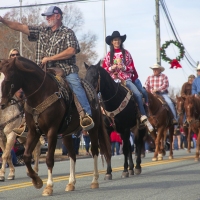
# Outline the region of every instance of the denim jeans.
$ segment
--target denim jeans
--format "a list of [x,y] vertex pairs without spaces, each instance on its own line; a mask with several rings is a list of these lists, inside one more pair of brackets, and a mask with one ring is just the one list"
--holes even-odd
[[114,157],[114,148],[116,148],[116,155],[121,155],[119,153],[120,147],[120,143],[118,142],[112,142],[111,144],[112,150],[112,154]]
[[175,120],[179,120],[178,119],[174,105],[167,93],[161,93],[162,96],[165,100],[173,114]]
[[194,138],[192,138],[193,142],[193,148],[196,148],[196,139]]
[[66,79],[70,87],[76,96],[79,102],[83,108],[85,112],[91,116],[92,116],[92,114],[89,102],[88,101],[85,91],[82,86],[81,83],[80,79],[78,75],[79,74],[73,73],[72,73],[68,75],[67,74]]
[[90,139],[89,135],[85,136],[87,135],[83,135],[84,140],[85,142],[85,146],[86,152],[89,152],[90,143]]
[[134,84],[137,88],[142,94],[145,100],[145,103],[148,103],[148,95],[146,89],[142,87],[142,85],[139,79],[136,79],[134,83]]
[[12,148],[11,153],[12,161],[13,165],[16,165],[17,163],[17,158],[14,150]]
[[138,105],[141,115],[146,115],[145,109],[144,109],[143,105],[142,96],[138,89],[137,88],[132,82],[131,80],[127,80],[126,82],[126,86],[133,92],[134,96],[134,98],[136,102]]

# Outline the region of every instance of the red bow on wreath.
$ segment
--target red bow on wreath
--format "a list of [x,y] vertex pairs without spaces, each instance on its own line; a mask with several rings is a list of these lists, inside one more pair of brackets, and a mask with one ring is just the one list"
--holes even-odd
[[171,66],[170,68],[173,69],[175,66],[176,70],[178,68],[182,68],[182,67],[179,62],[175,59],[170,62]]

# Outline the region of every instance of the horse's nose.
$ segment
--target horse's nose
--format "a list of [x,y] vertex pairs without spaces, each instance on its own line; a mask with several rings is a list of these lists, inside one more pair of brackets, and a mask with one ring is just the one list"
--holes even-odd
[[5,104],[1,104],[0,106],[2,110],[6,108]]

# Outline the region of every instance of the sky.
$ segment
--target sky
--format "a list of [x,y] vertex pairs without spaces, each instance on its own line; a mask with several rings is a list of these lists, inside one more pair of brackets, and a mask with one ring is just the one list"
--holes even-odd
[[[155,20],[155,0],[105,0],[105,13],[106,25],[104,25],[103,5],[103,1],[99,0],[89,0],[91,1],[71,3],[79,7],[83,15],[85,21],[83,28],[84,32],[90,31],[98,37],[95,50],[98,52],[98,58],[95,64],[105,56],[105,43],[104,32],[106,32],[106,36],[111,35],[113,31],[118,30],[121,35],[127,34],[127,38],[123,45],[131,54],[140,79],[143,86],[148,76],[152,74],[152,70],[148,68],[157,62],[156,53],[156,34],[154,18]],[[195,62],[200,61],[199,46],[200,48],[200,24],[198,21],[200,13],[199,11],[200,7],[200,0],[194,0],[190,1],[186,0],[165,0],[166,4],[180,39],[190,56]],[[187,81],[187,77],[191,74],[197,75],[195,68],[190,65],[185,58],[180,63],[182,67],[181,69],[170,69],[170,64],[162,60],[161,61],[161,65],[166,68],[164,72],[168,77],[170,86],[176,88],[177,90],[181,89],[183,83]],[[160,7],[160,21],[161,45],[167,41],[174,39],[163,11]],[[55,3],[55,5],[60,6],[55,2],[62,2],[63,0],[55,1],[57,0],[22,0],[23,5],[46,3]],[[19,6],[19,0],[1,1],[0,13],[1,17],[7,10],[2,10],[1,7],[14,6]],[[166,50],[167,56],[172,59],[179,55],[178,48],[171,45]],[[107,46],[107,51],[109,51],[109,47]],[[45,12],[45,7],[43,7]]]

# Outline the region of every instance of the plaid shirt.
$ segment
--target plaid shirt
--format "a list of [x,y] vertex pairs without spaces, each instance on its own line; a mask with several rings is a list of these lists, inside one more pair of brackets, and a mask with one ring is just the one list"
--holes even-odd
[[[39,65],[41,62],[43,57],[49,57],[60,53],[67,49],[67,48],[72,47],[76,50],[76,54],[80,52],[80,49],[79,44],[75,35],[73,31],[64,26],[60,26],[57,30],[53,32],[50,27],[34,26],[29,26],[30,36],[28,36],[29,41],[35,41],[37,42],[36,53],[36,60],[35,62]],[[48,67],[59,67],[63,69],[65,73],[65,75],[67,75],[71,73],[78,73],[79,69],[76,65],[76,57],[74,54],[71,58],[64,60],[60,60],[48,62]]]
[[148,77],[145,83],[145,86],[146,90],[152,92],[154,90],[156,90],[160,92],[168,92],[168,90],[167,90],[169,86],[168,77],[165,75],[161,73],[158,76],[152,75]]

